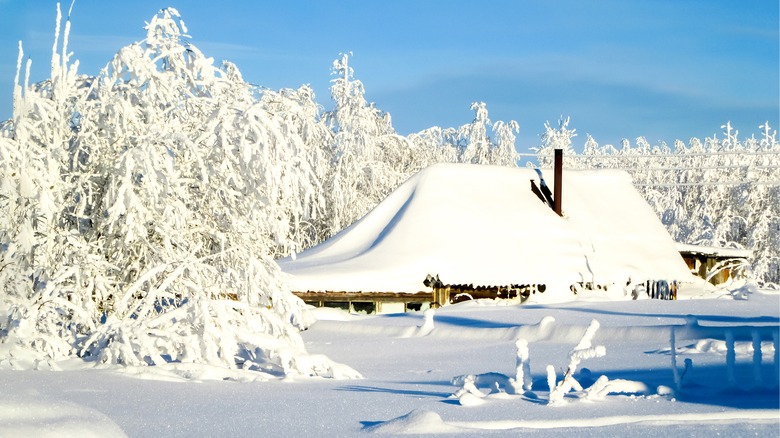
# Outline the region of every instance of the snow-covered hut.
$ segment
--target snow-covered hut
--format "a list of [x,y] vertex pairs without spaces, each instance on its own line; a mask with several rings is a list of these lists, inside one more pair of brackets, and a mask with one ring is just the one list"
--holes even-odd
[[318,294],[343,294],[354,298],[367,293],[384,293],[390,302],[393,296],[431,292],[422,284],[428,274],[435,274],[446,284],[499,286],[532,285],[537,301],[560,301],[570,299],[582,289],[597,289],[605,297],[625,297],[628,285],[649,281],[692,282],[694,278],[681,257],[674,242],[649,206],[633,186],[629,175],[621,171],[566,171],[563,175],[563,216],[558,216],[530,187],[539,183],[537,173],[531,169],[459,164],[438,164],[423,170],[411,177],[364,217],[323,243],[279,262],[283,271],[290,275],[291,289],[309,301]]
[[708,279],[711,284],[720,284],[725,283],[732,278],[733,269],[748,264],[748,260],[752,257],[752,251],[745,249],[729,248],[678,243],[677,248],[686,264],[692,273],[702,278]]

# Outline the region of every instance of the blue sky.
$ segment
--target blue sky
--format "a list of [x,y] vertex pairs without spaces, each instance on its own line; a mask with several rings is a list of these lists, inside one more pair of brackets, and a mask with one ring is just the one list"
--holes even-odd
[[[652,143],[717,135],[728,120],[744,135],[759,134],[758,126],[767,120],[775,128],[780,127],[780,63],[779,8],[777,0],[724,1],[716,0],[511,0],[463,1],[459,0],[265,1],[127,1],[77,0],[73,9],[70,47],[84,74],[95,75],[120,47],[144,38],[143,26],[161,7],[176,6],[187,25],[193,43],[218,62],[227,59],[238,65],[247,81],[274,89],[311,84],[325,109],[333,106],[329,96],[330,65],[343,52],[353,52],[351,63],[366,89],[367,99],[391,114],[396,130],[405,135],[432,126],[459,126],[474,118],[469,106],[474,101],[486,101],[491,119],[519,121],[518,151],[537,145],[545,122],[568,116],[579,134],[574,143],[581,146],[589,132],[601,145],[644,136]],[[10,117],[18,41],[22,39],[26,55],[33,60],[32,81],[46,79],[53,39],[56,1],[0,0],[0,121]],[[66,14],[69,1],[61,5]]]

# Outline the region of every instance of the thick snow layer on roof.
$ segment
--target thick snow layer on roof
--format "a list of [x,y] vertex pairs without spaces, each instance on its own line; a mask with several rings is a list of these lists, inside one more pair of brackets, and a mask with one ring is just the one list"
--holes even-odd
[[[565,171],[563,178],[563,217],[559,217],[531,191],[530,180],[539,180],[534,170],[480,165],[440,164],[428,168],[413,176],[364,217],[326,242],[302,252],[294,259],[279,260],[282,270],[291,275],[292,289],[296,291],[354,291],[414,292],[426,289],[422,283],[427,274],[437,274],[445,284],[501,285],[516,284],[546,284],[550,290],[568,291],[571,284],[578,282],[623,285],[630,279],[636,282],[655,279],[690,281],[692,277],[669,235],[647,204],[634,188],[628,175],[618,171]],[[545,171],[545,175],[552,185],[552,171]]]

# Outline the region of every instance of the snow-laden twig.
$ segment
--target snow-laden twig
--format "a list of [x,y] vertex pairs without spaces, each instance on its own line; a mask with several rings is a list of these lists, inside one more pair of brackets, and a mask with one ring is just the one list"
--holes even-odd
[[606,376],[602,375],[594,384],[584,391],[583,398],[587,400],[601,400],[610,394],[621,394],[644,395],[648,395],[653,392],[645,383],[621,379],[609,380]]
[[559,404],[563,403],[565,394],[574,389],[582,392],[582,387],[573,376],[580,362],[587,359],[598,357],[602,357],[606,354],[606,350],[604,346],[593,346],[592,341],[593,337],[600,327],[599,321],[593,319],[579,342],[569,354],[569,364],[562,380],[556,384],[556,377],[554,367],[550,366],[547,367],[548,375],[548,383],[550,386],[549,404]]
[[467,375],[463,382],[463,386],[457,391],[453,395],[453,397],[458,398],[467,393],[480,397],[480,398],[485,396],[475,385],[475,375]]

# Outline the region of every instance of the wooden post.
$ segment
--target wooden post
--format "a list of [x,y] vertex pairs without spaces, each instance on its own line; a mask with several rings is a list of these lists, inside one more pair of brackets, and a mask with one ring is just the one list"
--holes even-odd
[[450,286],[446,286],[442,284],[439,284],[433,287],[432,306],[438,308],[447,305],[450,301]]
[[553,206],[554,212],[560,216],[562,216],[562,177],[563,155],[563,149],[554,149],[554,191],[553,200],[554,204]]

